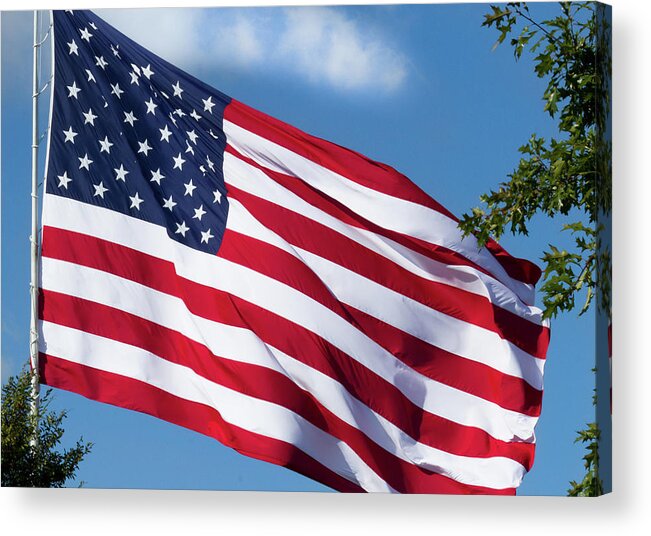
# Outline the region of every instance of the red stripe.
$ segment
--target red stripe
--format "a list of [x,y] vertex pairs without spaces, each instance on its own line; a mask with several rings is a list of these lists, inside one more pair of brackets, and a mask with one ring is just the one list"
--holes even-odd
[[515,279],[534,286],[539,280],[542,274],[542,270],[535,264],[525,259],[515,257],[509,254],[506,249],[491,238],[486,241],[485,246],[492,254],[510,276]]
[[80,394],[90,399],[120,407],[141,412],[214,438],[244,455],[291,469],[341,492],[364,492],[362,488],[338,475],[289,443],[251,432],[226,422],[214,408],[178,397],[144,382],[75,363],[41,353],[40,358],[41,383]]
[[[485,297],[465,291],[454,286],[432,281],[416,275],[377,253],[322,224],[286,208],[229,185],[229,197],[240,201],[257,220],[291,244],[329,260],[442,313],[493,331],[535,357],[544,358],[549,341],[549,328],[534,323],[494,304]],[[222,248],[218,254],[222,257]]]
[[224,119],[273,142],[351,180],[364,186],[391,196],[423,205],[453,218],[453,214],[429,196],[405,176],[386,164],[374,161],[361,154],[323,139],[312,136],[296,128],[233,99],[225,110]]
[[[231,154],[249,165],[258,169],[286,189],[313,206],[348,225],[369,231],[392,240],[415,252],[435,261],[449,265],[455,265],[468,266],[491,277],[495,277],[490,271],[475,263],[459,253],[439,245],[435,245],[420,239],[383,228],[359,215],[338,201],[317,190],[308,184],[293,177],[268,169],[236,151],[232,146],[227,145],[224,151]],[[228,183],[228,177],[225,178],[229,195],[234,186]]]
[[126,247],[92,237],[44,226],[43,256],[55,258],[105,271],[180,298],[192,313],[207,319],[252,330],[264,341],[338,381],[354,396],[422,443],[456,454],[477,457],[505,456],[514,459],[529,469],[533,460],[534,444],[514,443],[497,440],[481,429],[458,424],[423,410],[404,396],[397,387],[378,376],[314,333],[282,317],[230,294],[188,280],[177,275],[174,264]]
[[262,241],[228,230],[220,247],[219,256],[255,270],[284,283],[309,296],[337,313],[389,351],[399,359],[428,377],[493,402],[505,408],[532,416],[539,416],[542,398],[542,392],[534,388],[522,379],[504,374],[486,365],[469,360],[436,347],[355,308],[337,301],[322,282],[301,260],[278,248]]
[[[428,195],[405,176],[389,166],[372,160],[359,153],[305,133],[294,127],[250,107],[233,99],[225,109],[224,119],[273,142],[357,183],[390,196],[420,204],[445,215],[454,221],[458,221],[454,215]],[[489,249],[511,277],[533,285],[538,281],[541,273],[539,268],[528,261],[512,257],[495,242],[491,241]]]
[[45,290],[42,294],[41,319],[114,340],[143,349],[166,360],[188,367],[207,379],[228,388],[290,409],[326,432],[346,442],[374,470],[395,489],[403,493],[496,493],[489,488],[463,485],[442,475],[421,469],[394,456],[371,441],[362,433],[325,408],[312,394],[299,388],[291,379],[275,371],[259,366],[235,361],[214,355],[208,348],[172,330],[117,309],[89,301]]

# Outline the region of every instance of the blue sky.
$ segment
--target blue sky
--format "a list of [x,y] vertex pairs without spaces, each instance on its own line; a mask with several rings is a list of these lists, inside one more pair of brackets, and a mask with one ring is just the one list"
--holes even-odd
[[[533,131],[543,136],[554,135],[554,125],[542,111],[543,83],[535,77],[528,57],[517,63],[506,45],[491,52],[496,34],[480,27],[487,6],[480,4],[328,8],[100,11],[100,15],[159,54],[231,96],[309,132],[361,152],[399,169],[457,215],[472,208],[481,193],[496,186],[517,163],[517,149]],[[241,456],[213,440],[144,415],[93,402],[72,394],[57,390],[55,407],[68,409],[67,434],[69,441],[82,435],[96,445],[77,475],[88,487],[295,490],[321,490],[325,488],[291,471]],[[29,314],[29,212],[31,121],[31,12],[2,14],[2,381],[18,371],[27,358]],[[536,463],[517,493],[564,495],[570,480],[581,478],[583,449],[573,443],[576,431],[592,419],[593,317],[566,315],[553,321],[545,384],[543,414],[537,429],[538,446]],[[504,237],[503,244],[515,255],[537,260],[548,243],[567,245],[567,237],[559,234],[563,220],[536,219],[528,237]],[[531,8],[543,18],[558,8],[552,3]],[[43,112],[40,123],[45,129],[47,117]]]

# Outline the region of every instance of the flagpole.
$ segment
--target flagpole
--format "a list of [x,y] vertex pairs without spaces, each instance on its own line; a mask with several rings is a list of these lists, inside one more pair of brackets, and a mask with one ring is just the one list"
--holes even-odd
[[37,318],[38,314],[38,256],[38,150],[39,146],[38,129],[38,98],[39,94],[38,65],[38,56],[40,44],[38,40],[38,11],[34,9],[33,22],[33,83],[32,106],[32,170],[31,193],[31,206],[32,214],[30,243],[31,241],[31,272],[30,285],[31,307],[30,330],[30,363],[32,372],[31,395],[31,413],[34,425],[33,435],[30,441],[30,446],[35,447],[38,442],[38,417],[40,387],[39,368]]

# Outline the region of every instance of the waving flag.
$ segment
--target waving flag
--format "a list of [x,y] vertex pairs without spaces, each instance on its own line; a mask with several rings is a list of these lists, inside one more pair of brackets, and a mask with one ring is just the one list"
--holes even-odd
[[550,332],[532,302],[539,270],[529,262],[513,258],[494,242],[481,249],[473,237],[463,238],[452,215],[400,173],[352,151],[307,134],[228,97],[137,45],[91,12],[54,12],[54,88],[43,217],[40,363],[43,382],[96,400],[147,413],[208,435],[246,455],[291,468],[340,491],[513,494],[534,460],[534,427],[541,411],[543,365]]

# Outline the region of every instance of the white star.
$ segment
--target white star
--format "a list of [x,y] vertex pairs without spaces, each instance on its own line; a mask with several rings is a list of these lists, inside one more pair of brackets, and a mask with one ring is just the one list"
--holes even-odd
[[106,108],[108,107],[108,103],[104,97],[105,96],[102,96],[103,102],[104,100],[104,106],[102,107]]
[[152,172],[152,177],[149,182],[156,182],[160,187],[161,180],[166,177],[160,173],[160,168],[154,172]]
[[177,222],[177,229],[175,232],[175,234],[180,234],[184,237],[189,228],[186,225],[184,220],[180,226]]
[[192,113],[189,115],[197,121],[199,121],[201,118],[201,116],[197,113],[195,109],[193,109]]
[[108,189],[103,186],[103,182],[101,182],[97,185],[93,184],[95,191],[94,196],[99,196],[103,199],[104,197],[104,193],[110,190],[108,190]]
[[73,38],[70,43],[66,43],[69,47],[69,55],[73,54],[73,53],[79,56],[78,51],[78,47],[76,43]]
[[194,213],[193,219],[198,219],[200,222],[201,220],[201,219],[206,213],[207,212],[203,209],[203,205],[200,205],[200,207],[194,210],[195,215]]
[[148,145],[148,140],[146,139],[145,138],[144,142],[138,142],[139,146],[138,154],[139,153],[144,153],[146,157],[147,155],[148,157],[148,151],[153,150],[151,149],[153,148]]
[[88,77],[88,81],[96,82],[96,80],[94,76],[90,70],[89,69],[85,69]]
[[133,113],[134,112],[128,112],[130,113],[124,112],[125,116],[124,122],[129,122],[132,127],[134,126],[134,122],[138,120],[137,119]]
[[139,196],[137,192],[134,196],[128,196],[131,201],[131,203],[130,208],[134,208],[138,210],[140,209],[140,204],[143,203],[143,200],[139,198]]
[[121,164],[119,169],[117,168],[114,169],[117,175],[116,176],[116,180],[121,180],[126,183],[126,175],[130,172],[125,169],[124,168],[122,164]]
[[209,229],[205,232],[201,232],[201,242],[204,243],[205,241],[206,245],[210,239],[215,237],[211,234],[211,230]]
[[104,59],[103,56],[95,56],[96,61],[96,65],[104,70],[105,68],[108,64]]
[[93,161],[89,159],[87,153],[86,153],[83,158],[79,157],[77,158],[80,162],[79,169],[84,168],[89,171],[90,165]]
[[219,190],[215,190],[213,193],[214,195],[214,199],[213,203],[221,203],[222,194]]
[[147,112],[145,113],[150,113],[154,115],[155,115],[155,109],[158,105],[154,103],[152,98],[150,97],[149,101],[145,103],[147,107]]
[[132,63],[131,62],[131,66],[134,72],[138,75],[140,75],[141,74],[140,69],[136,64]]
[[208,154],[206,158],[208,166],[212,172],[213,170],[214,172],[214,164],[210,159]]
[[194,186],[192,181],[191,179],[188,183],[184,183],[185,189],[184,197],[185,195],[189,195],[192,196],[193,194],[193,190],[196,189],[196,186]]
[[169,143],[169,137],[170,137],[172,133],[167,127],[167,124],[163,129],[159,129],[159,130],[161,134],[161,141],[165,141]]
[[211,128],[209,131],[209,134],[215,139],[219,139],[219,137],[215,134],[213,132]]
[[97,30],[97,29],[96,25],[92,22],[90,22],[90,26],[94,29]]
[[192,142],[193,143],[196,145],[196,141],[198,137],[198,136],[193,129],[192,131],[187,131],[188,136]]
[[180,87],[180,81],[176,81],[178,82],[174,85],[173,86],[174,92],[174,96],[177,96],[182,99],[181,94],[184,90]]
[[68,98],[75,97],[73,98],[78,99],[77,94],[82,90],[76,86],[76,82],[74,80],[72,86],[66,86],[69,91]]
[[119,100],[121,98],[121,94],[125,92],[124,91],[120,89],[119,84],[117,83],[114,85],[110,85],[110,86],[112,89],[111,94],[112,94],[116,95]]
[[89,122],[93,127],[94,125],[94,121],[98,116],[94,115],[91,108],[90,107],[88,112],[82,113],[85,119],[84,124],[88,124]]
[[79,134],[73,131],[72,127],[70,126],[68,130],[68,131],[63,130],[64,136],[65,134],[65,139],[64,143],[69,141],[73,143],[74,145],[74,137]]
[[181,117],[185,116],[186,114],[179,108],[177,108],[173,113],[178,116]]
[[169,199],[166,199],[163,205],[164,208],[168,208],[171,212],[173,208],[177,203],[174,202],[172,198],[172,195],[170,195]]
[[205,166],[201,165],[200,164],[199,168],[202,173],[203,176],[204,174],[204,177],[206,173]]
[[151,70],[150,65],[149,63],[147,66],[142,68],[142,74],[148,79],[150,79],[151,75],[152,75],[155,73]]
[[116,47],[113,46],[113,44],[110,45],[111,50],[115,57],[116,57],[120,58],[119,51],[118,52],[119,46],[120,45],[116,45]]
[[216,104],[211,102],[211,96],[210,95],[208,99],[202,99],[202,101],[204,105],[204,111],[207,111],[212,114],[212,109],[215,105]]
[[178,169],[182,170],[182,167],[186,160],[182,158],[182,156],[180,152],[177,157],[173,157],[174,163],[174,169],[178,168]]
[[131,80],[131,84],[135,84],[134,83],[139,86],[139,83],[138,76],[136,73],[132,72],[130,72]]
[[186,148],[185,153],[189,153],[188,152],[194,155],[194,150],[187,140],[186,141]]
[[83,28],[85,29],[81,31],[81,38],[87,41],[88,42],[90,42],[90,37],[92,37],[92,35],[88,30],[87,28]]
[[68,183],[72,181],[67,175],[67,171],[65,171],[63,175],[56,176],[59,180],[59,185],[57,186],[67,189],[68,185]]
[[106,151],[109,155],[110,153],[110,147],[114,145],[114,144],[109,141],[107,136],[105,136],[104,140],[98,140],[101,146],[100,153]]
[[169,116],[175,127],[177,124],[175,117],[174,119],[173,113],[170,113]]

